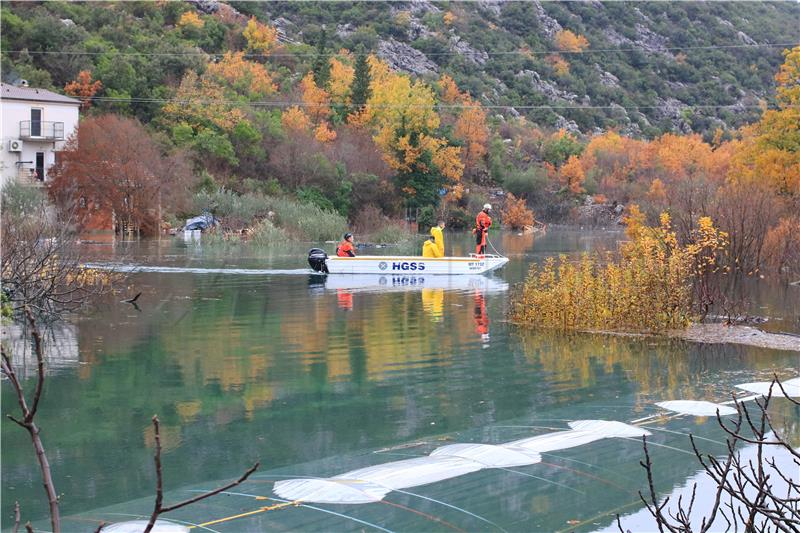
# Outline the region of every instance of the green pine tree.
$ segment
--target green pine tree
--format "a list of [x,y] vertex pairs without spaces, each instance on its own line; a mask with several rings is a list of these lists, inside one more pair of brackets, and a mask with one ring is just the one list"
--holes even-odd
[[326,49],[327,47],[327,35],[325,27],[323,26],[317,45],[317,55],[313,66],[314,80],[317,86],[321,88],[327,88],[330,77],[330,63],[329,56]]
[[354,77],[351,86],[351,94],[352,112],[356,113],[362,111],[371,95],[370,83],[371,79],[370,71],[366,53],[361,48],[357,53],[357,58],[355,66]]

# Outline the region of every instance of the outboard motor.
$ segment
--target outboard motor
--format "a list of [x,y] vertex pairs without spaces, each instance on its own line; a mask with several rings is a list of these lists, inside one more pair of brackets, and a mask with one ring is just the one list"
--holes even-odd
[[326,265],[326,261],[328,257],[325,251],[321,249],[317,248],[312,248],[308,254],[308,262],[310,266],[315,272],[329,273]]

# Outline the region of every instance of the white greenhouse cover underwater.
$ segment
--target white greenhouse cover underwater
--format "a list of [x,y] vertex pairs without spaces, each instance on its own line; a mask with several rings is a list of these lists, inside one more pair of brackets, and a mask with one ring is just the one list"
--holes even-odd
[[347,472],[330,478],[312,478],[288,480],[275,483],[273,490],[278,495],[286,499],[317,503],[345,503],[350,504],[378,502],[390,492],[441,481],[488,468],[505,468],[532,465],[542,461],[539,453],[570,448],[606,438],[623,437],[639,437],[652,434],[647,430],[616,421],[584,420],[569,423],[570,430],[555,432],[497,445],[462,443],[448,445],[437,448],[428,456],[381,464]]
[[716,416],[717,410],[721,416],[734,415],[737,411],[735,408],[720,404],[704,401],[681,400],[660,402],[654,404],[664,409],[678,413],[696,416]]
[[[103,527],[101,531],[104,533],[142,533],[148,524],[148,520],[135,520],[111,524]],[[151,532],[154,533],[188,533],[191,529],[184,525],[162,520],[157,520]]]
[[[748,383],[736,385],[736,387],[756,394],[767,395],[772,384],[770,380],[769,382],[760,382]],[[793,398],[800,397],[800,377],[781,382],[785,391],[788,396]],[[772,396],[782,396],[781,388],[776,383],[772,390]]]

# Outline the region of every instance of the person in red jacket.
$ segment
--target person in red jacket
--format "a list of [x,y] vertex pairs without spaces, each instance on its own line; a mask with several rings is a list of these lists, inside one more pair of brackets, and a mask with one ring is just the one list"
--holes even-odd
[[336,253],[338,257],[355,257],[355,247],[353,243],[353,237],[352,233],[344,233],[343,240],[337,247]]
[[476,216],[476,226],[473,231],[476,237],[476,254],[483,255],[486,249],[488,228],[492,225],[492,220],[488,213],[491,211],[491,205],[487,203],[483,205],[483,210]]

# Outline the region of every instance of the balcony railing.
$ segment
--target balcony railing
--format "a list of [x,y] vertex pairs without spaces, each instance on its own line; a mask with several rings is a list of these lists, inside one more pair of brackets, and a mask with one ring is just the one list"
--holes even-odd
[[34,121],[28,120],[20,122],[20,138],[31,140],[64,140],[64,122],[40,121]]

